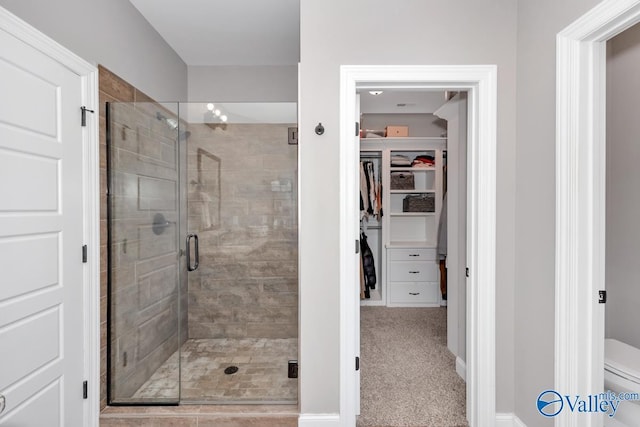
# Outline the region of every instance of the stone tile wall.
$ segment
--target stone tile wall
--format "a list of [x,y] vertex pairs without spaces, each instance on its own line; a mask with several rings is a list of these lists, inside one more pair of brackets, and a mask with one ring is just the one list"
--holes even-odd
[[[112,397],[121,400],[130,397],[179,346],[186,338],[186,330],[178,334],[178,316],[184,316],[183,324],[186,329],[186,285],[183,300],[179,301],[178,276],[182,268],[178,254],[181,236],[179,210],[179,146],[177,142],[177,131],[170,128],[165,121],[158,119],[158,111],[165,117],[175,117],[169,110],[158,104],[103,67],[99,67],[100,89],[101,180],[102,187],[101,208],[101,272],[101,331],[101,405],[106,406],[107,315],[107,256],[111,255],[111,370]],[[111,168],[112,172],[111,235],[111,246],[107,247],[107,155],[106,136],[107,124],[111,130]],[[153,227],[154,215],[161,213],[167,222],[161,233],[155,234]],[[110,123],[106,124],[106,102],[110,102]]]
[[[117,382],[124,385],[116,392],[121,396],[131,395],[178,346],[177,315],[181,321],[180,341],[191,338],[296,338],[298,325],[297,238],[297,146],[287,145],[287,125],[228,125],[224,128],[189,124],[190,137],[176,148],[177,135],[156,119],[157,105],[143,104],[153,100],[105,68],[99,66],[100,113],[101,250],[101,408],[106,407],[107,313],[107,189],[106,102],[137,102],[139,107],[125,113],[123,104],[112,133],[122,146],[117,158],[120,167],[139,172],[118,174],[114,180],[115,190],[123,196],[112,212],[121,219],[112,230],[112,286],[116,286],[114,334],[120,336],[113,359]],[[200,240],[200,268],[189,274],[188,291],[186,281],[178,296],[176,273],[186,270],[184,263],[175,263],[175,255],[182,241],[174,236],[185,236],[187,229],[180,229],[179,224],[188,224],[188,231],[198,233]],[[154,235],[150,227],[154,213],[162,212],[171,224],[162,236]],[[185,186],[180,196],[176,195],[178,172],[169,167],[176,159],[187,156],[188,168],[179,168]],[[188,210],[182,209],[180,219],[174,208],[177,200],[184,207],[188,199]],[[127,366],[123,366],[125,350],[127,354]],[[188,127],[181,121],[181,130]]]
[[297,146],[287,144],[287,125],[269,124],[229,124],[224,127],[190,124],[191,135],[188,140],[188,183],[189,231],[199,234],[200,250],[200,265],[198,270],[189,274],[189,309],[188,316],[189,338],[296,338],[298,334],[297,227]]

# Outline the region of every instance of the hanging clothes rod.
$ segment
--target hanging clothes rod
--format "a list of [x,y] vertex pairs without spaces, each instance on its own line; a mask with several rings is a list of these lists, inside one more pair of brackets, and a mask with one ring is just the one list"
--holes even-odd
[[361,152],[360,157],[360,159],[381,159],[383,155],[379,154],[362,154]]
[[382,226],[378,225],[373,225],[375,226],[367,226],[366,228],[362,226],[360,228],[361,231],[374,230],[382,229]]

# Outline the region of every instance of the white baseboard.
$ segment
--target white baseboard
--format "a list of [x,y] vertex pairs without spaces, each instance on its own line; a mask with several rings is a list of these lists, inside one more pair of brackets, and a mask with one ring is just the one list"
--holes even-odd
[[466,362],[461,359],[460,357],[456,357],[456,372],[466,383]]
[[341,427],[340,415],[338,414],[300,414],[299,418],[298,427]]
[[515,414],[511,413],[497,413],[496,416],[496,420],[495,427],[527,427]]

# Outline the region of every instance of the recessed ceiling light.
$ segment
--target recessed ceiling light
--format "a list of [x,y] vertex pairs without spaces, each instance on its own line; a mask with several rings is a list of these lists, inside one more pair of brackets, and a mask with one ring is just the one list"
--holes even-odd
[[381,90],[373,90],[369,91],[370,94],[374,96],[376,96],[381,94],[384,92]]

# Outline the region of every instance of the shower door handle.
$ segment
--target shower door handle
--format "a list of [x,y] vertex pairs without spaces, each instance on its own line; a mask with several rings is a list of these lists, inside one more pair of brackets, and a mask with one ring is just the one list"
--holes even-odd
[[[197,234],[192,233],[187,235],[186,242],[186,259],[187,267],[188,271],[194,271],[198,268],[199,264],[199,253],[198,238]],[[194,264],[192,267],[191,260],[191,242],[192,238],[194,241]]]

